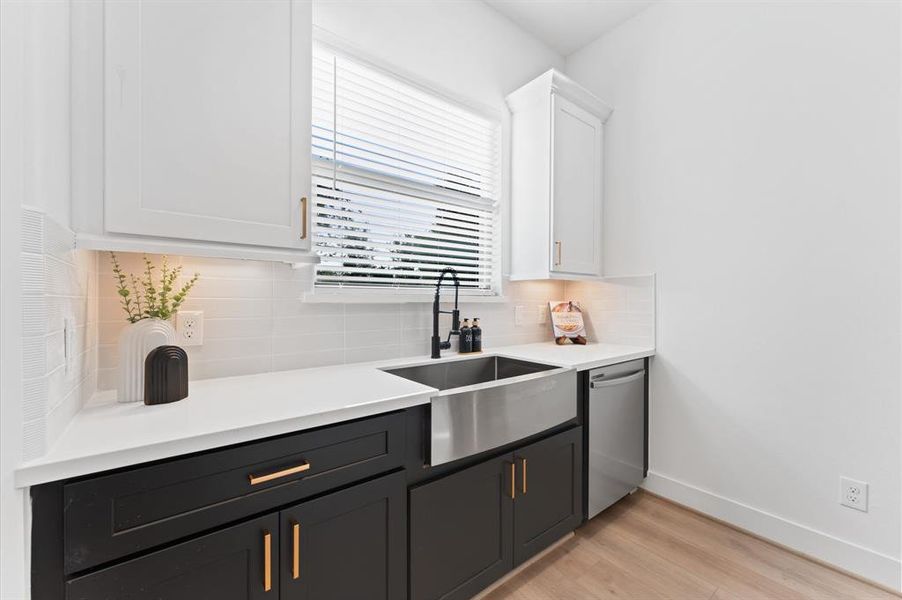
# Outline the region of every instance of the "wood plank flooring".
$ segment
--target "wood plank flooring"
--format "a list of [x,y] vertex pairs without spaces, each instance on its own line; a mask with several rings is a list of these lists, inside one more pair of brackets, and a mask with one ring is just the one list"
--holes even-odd
[[818,600],[851,599],[900,600],[895,595],[654,496],[640,491],[609,509],[579,529],[575,536],[485,596],[485,600],[652,600],[661,599],[684,600]]

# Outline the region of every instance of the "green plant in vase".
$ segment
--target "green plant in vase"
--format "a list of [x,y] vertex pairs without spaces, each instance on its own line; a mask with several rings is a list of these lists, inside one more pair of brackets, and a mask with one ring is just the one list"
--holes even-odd
[[110,257],[120,303],[129,324],[119,337],[119,368],[117,388],[119,402],[143,402],[144,382],[144,362],[148,353],[156,347],[164,345],[174,345],[177,339],[176,331],[170,321],[198,280],[200,275],[196,273],[180,287],[175,287],[182,271],[182,266],[170,267],[166,256],[162,257],[159,276],[155,276],[156,266],[144,255],[144,271],[138,275],[124,272],[115,253],[110,251]]
[[166,256],[162,256],[159,281],[155,281],[153,272],[156,268],[147,256],[143,256],[145,267],[140,277],[132,273],[127,274],[123,271],[115,253],[110,251],[112,267],[117,284],[117,293],[120,298],[120,303],[127,316],[127,320],[132,323],[149,318],[168,320],[176,313],[200,277],[197,272],[173,294],[174,286],[182,271],[182,266],[170,267]]

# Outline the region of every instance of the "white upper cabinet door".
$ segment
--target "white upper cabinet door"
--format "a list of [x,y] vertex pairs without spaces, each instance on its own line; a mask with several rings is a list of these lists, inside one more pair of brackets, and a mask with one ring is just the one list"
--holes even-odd
[[105,2],[105,154],[104,228],[112,232],[282,248],[309,249],[311,236],[307,230],[310,192],[311,5],[309,1],[275,0],[112,0]]
[[555,272],[597,276],[602,274],[602,178],[602,120],[556,93],[552,98],[552,229],[551,270]]

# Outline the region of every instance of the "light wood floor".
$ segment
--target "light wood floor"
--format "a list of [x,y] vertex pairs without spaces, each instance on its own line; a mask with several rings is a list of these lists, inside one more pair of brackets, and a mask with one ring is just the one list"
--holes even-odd
[[855,599],[900,600],[897,596],[656,497],[640,491],[609,509],[579,529],[575,536],[487,595],[485,600],[593,600],[600,599],[651,600],[664,598],[676,600]]

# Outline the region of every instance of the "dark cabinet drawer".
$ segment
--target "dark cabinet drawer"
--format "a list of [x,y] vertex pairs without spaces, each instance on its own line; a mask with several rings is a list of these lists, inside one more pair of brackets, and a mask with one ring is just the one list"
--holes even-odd
[[64,564],[66,573],[73,573],[124,556],[281,506],[401,466],[403,462],[405,431],[403,414],[395,413],[373,418],[212,452],[67,484],[64,489]]
[[70,580],[66,585],[66,600],[262,600],[279,597],[279,579],[275,570],[278,550],[278,515],[272,514],[189,541]]

